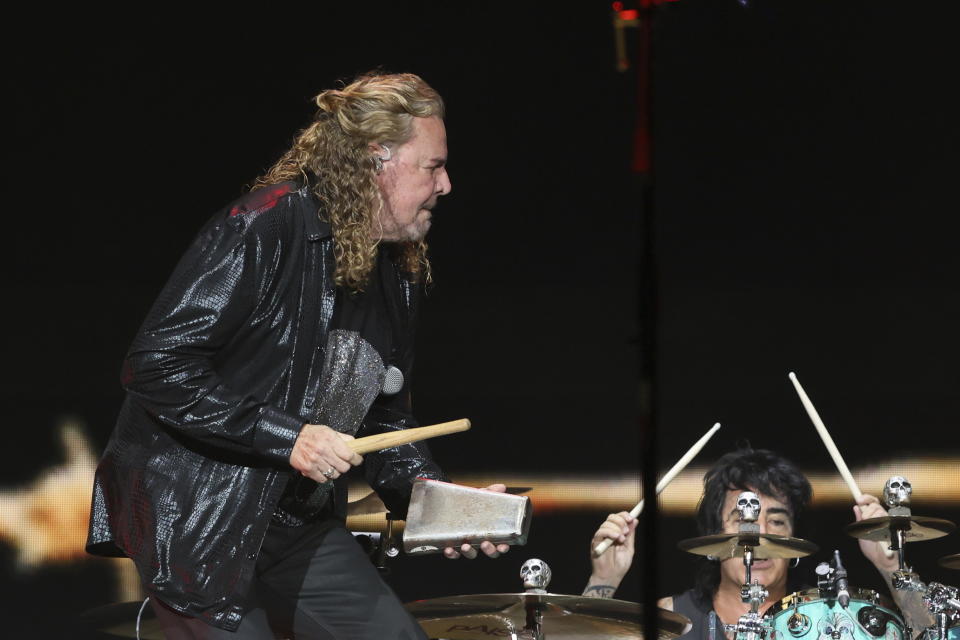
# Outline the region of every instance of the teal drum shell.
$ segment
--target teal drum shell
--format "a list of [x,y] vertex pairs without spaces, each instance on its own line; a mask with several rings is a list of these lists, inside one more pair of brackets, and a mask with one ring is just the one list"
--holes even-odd
[[775,640],[908,640],[903,619],[891,601],[874,590],[851,590],[851,598],[847,610],[840,606],[836,599],[824,599],[817,588],[790,594],[769,609],[767,623],[770,629],[768,639]]
[[[960,640],[960,623],[958,623],[947,629],[947,640]],[[940,640],[940,635],[938,630],[934,629],[927,629],[924,633],[923,640]]]

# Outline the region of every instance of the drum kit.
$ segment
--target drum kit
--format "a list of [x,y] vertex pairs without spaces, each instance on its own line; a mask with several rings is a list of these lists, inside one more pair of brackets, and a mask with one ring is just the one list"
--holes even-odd
[[[887,481],[883,493],[889,514],[848,524],[844,532],[858,539],[888,543],[888,552],[898,556],[898,568],[892,575],[892,586],[897,592],[918,594],[932,624],[913,630],[889,600],[872,590],[852,589],[838,551],[816,568],[817,588],[791,593],[762,613],[760,609],[769,596],[767,587],[751,577],[755,560],[805,557],[817,552],[818,546],[808,540],[761,532],[757,523],[762,505],[757,495],[749,490],[738,495],[739,531],[682,540],[679,549],[718,560],[741,558],[746,571],[739,597],[749,608],[734,624],[723,624],[725,635],[732,640],[913,640],[917,631],[924,640],[960,640],[960,589],[935,582],[924,583],[906,562],[905,543],[944,537],[957,527],[947,520],[913,515],[910,509],[911,484],[904,477],[894,476]],[[524,592],[463,595],[417,601],[404,605],[431,638],[446,640],[475,640],[499,637],[517,640],[587,640],[600,638],[643,639],[643,605],[627,601],[546,592],[552,573],[544,561],[530,558],[521,568]],[[346,523],[381,572],[387,572],[386,558],[398,555],[404,522],[393,518],[381,501],[373,496],[352,504]],[[87,623],[114,636],[146,638],[162,636],[148,613],[140,627],[144,607],[137,603],[122,603],[87,612]],[[440,518],[408,544],[404,535],[404,549],[409,553],[434,553],[453,540],[465,540],[461,522]],[[496,519],[503,542],[522,544],[526,539],[530,505],[516,500],[517,488],[504,495],[508,516]],[[855,498],[862,495],[816,411],[794,375],[789,375],[806,409]],[[692,629],[691,620],[677,613],[659,607],[656,612],[658,640],[678,638]],[[657,494],[691,460],[719,427],[718,423],[668,472],[656,487]],[[945,568],[960,569],[960,554],[952,554],[938,561]],[[424,500],[435,499],[442,508],[423,509],[427,512],[450,512],[444,496],[433,498],[424,490]],[[458,493],[464,488],[439,484],[436,490]],[[468,496],[468,500],[488,500],[488,494]],[[630,513],[636,518],[643,508],[643,500]],[[129,613],[139,606],[135,627]],[[383,518],[386,528],[369,524]],[[454,422],[436,426],[450,431]],[[600,544],[594,551],[598,556],[607,546]]]
[[[751,608],[733,624],[723,625],[727,637],[737,640],[908,640],[915,637],[901,613],[888,599],[875,591],[852,588],[838,552],[816,567],[817,587],[787,595],[763,613],[759,610],[769,595],[766,586],[751,578],[755,560],[806,557],[818,551],[817,545],[804,539],[759,532],[760,501],[756,494],[747,490],[738,496],[737,504],[740,520],[737,532],[697,537],[681,541],[677,547],[689,553],[718,559],[741,558],[746,571],[740,599]],[[643,605],[616,599],[550,593],[546,590],[553,573],[544,561],[530,558],[521,568],[522,592],[461,595],[417,601],[405,605],[430,637],[448,640],[474,640],[498,637],[522,640],[584,640],[600,638],[642,639]],[[848,524],[844,529],[851,537],[887,543],[899,560],[892,581],[895,590],[917,593],[934,623],[922,630],[922,640],[960,640],[960,589],[935,582],[924,583],[906,562],[905,543],[935,539],[953,532],[955,525],[947,520],[914,515],[910,511],[911,485],[905,478],[896,475],[888,480],[882,493],[889,515]],[[360,543],[366,542],[372,561],[385,571],[385,558],[397,555],[403,522],[392,519],[376,498],[354,502],[347,522]],[[132,620],[142,618],[139,638],[163,638],[148,609],[134,613],[141,603],[120,603],[88,612],[85,618],[103,632],[119,637],[137,637]],[[658,640],[671,640],[691,630],[690,621],[683,615],[661,608],[657,610]],[[941,557],[939,564],[946,569],[960,569],[960,553]],[[372,519],[386,519],[386,529],[370,526]],[[511,493],[520,493],[524,488],[512,488]],[[362,528],[381,529],[377,531],[358,531]]]
[[[922,629],[911,629],[893,604],[875,591],[852,589],[838,551],[834,552],[832,560],[816,566],[817,588],[788,594],[761,616],[759,609],[769,595],[766,586],[750,579],[754,560],[773,558],[801,558],[816,552],[818,547],[810,541],[778,535],[761,533],[756,522],[761,507],[757,495],[749,491],[739,494],[737,504],[740,520],[738,533],[705,536],[681,541],[678,546],[684,551],[717,559],[743,558],[746,579],[741,587],[741,600],[751,607],[735,624],[723,625],[727,635],[735,640],[794,640],[809,636],[810,640],[911,640],[921,632],[923,640],[960,640],[960,596],[957,588],[934,582],[925,584],[907,564],[904,543],[930,540],[947,535],[956,528],[954,523],[942,519],[912,515],[910,508],[911,484],[902,476],[893,476],[885,484],[883,496],[888,508],[888,515],[852,523],[845,527],[845,532],[855,538],[887,543],[898,559],[899,568],[893,573],[892,584],[897,592],[918,592],[933,624]],[[960,553],[940,558],[941,567],[960,569]]]

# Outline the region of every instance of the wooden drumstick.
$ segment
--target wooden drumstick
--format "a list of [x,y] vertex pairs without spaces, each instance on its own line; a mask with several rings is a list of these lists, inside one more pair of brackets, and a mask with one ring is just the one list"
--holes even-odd
[[[679,472],[683,470],[705,445],[720,427],[720,423],[715,423],[711,429],[695,443],[665,475],[661,479],[656,486],[656,494],[659,495],[674,478]],[[598,556],[605,552],[613,543],[613,539],[607,538],[596,545],[594,549],[594,555]],[[643,509],[645,500],[641,499],[639,503],[630,511],[630,515],[635,518],[639,516]]]
[[795,388],[805,409],[819,434],[841,475],[846,482],[856,501],[861,497],[862,493],[838,450],[818,413],[793,372],[789,372],[788,376]]
[[347,442],[348,446],[356,453],[361,455],[372,452],[435,437],[468,430],[472,427],[469,419],[460,419],[453,421],[427,426],[383,433],[359,438]]
[[[788,376],[794,386],[807,413],[824,443],[838,470],[851,491],[855,500],[859,500],[863,495],[831,437],[817,411],[793,372],[789,372]],[[884,548],[884,553],[888,558],[893,557],[893,553],[889,548]]]

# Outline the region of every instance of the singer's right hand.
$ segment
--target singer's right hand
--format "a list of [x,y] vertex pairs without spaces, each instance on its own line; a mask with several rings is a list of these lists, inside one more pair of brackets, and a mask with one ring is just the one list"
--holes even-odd
[[337,432],[324,425],[305,424],[294,445],[290,458],[291,466],[305,476],[320,483],[337,478],[354,466],[361,464],[363,458],[347,446],[346,442],[354,439],[353,436]]

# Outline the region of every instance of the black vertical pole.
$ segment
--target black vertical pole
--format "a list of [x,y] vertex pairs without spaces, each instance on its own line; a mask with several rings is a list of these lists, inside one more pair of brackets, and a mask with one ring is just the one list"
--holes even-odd
[[656,392],[656,353],[657,287],[655,250],[655,229],[654,170],[652,142],[652,116],[653,6],[641,8],[638,38],[638,78],[637,117],[633,168],[639,175],[638,185],[641,214],[638,267],[639,387],[638,391],[640,440],[641,446],[640,459],[644,506],[638,529],[641,545],[640,564],[643,578],[642,589],[644,608],[644,637],[652,640],[658,637],[656,604],[659,594],[658,555],[659,541],[656,491],[658,463],[658,445],[655,404]]

